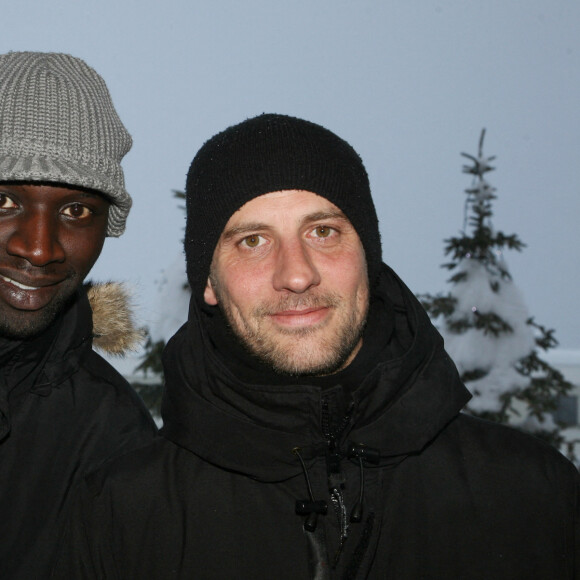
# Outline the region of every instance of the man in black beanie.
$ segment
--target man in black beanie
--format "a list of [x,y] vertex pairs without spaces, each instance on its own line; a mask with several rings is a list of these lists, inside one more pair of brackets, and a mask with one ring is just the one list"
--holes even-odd
[[358,155],[347,143],[320,125],[281,115],[262,115],[225,130],[208,141],[193,160],[187,179],[186,259],[192,295],[188,321],[172,339],[165,352],[164,439],[113,462],[86,480],[78,499],[57,574],[61,578],[340,579],[345,578],[450,579],[577,578],[580,570],[578,472],[559,452],[527,435],[459,413],[470,397],[443,346],[442,339],[411,292],[381,260],[380,236],[366,172]]

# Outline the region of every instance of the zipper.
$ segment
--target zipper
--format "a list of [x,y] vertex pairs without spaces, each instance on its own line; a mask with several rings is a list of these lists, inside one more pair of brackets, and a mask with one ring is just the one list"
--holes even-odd
[[348,536],[349,524],[343,491],[344,485],[344,477],[340,468],[340,463],[344,455],[338,447],[337,441],[350,422],[353,406],[352,404],[338,425],[333,424],[337,413],[335,401],[337,394],[331,393],[321,399],[321,428],[327,443],[327,456],[326,460],[329,492],[331,501],[340,532],[339,541],[332,564],[333,569],[337,566]]

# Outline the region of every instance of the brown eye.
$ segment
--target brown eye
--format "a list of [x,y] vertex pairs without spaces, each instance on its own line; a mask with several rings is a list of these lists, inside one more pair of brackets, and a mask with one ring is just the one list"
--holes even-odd
[[16,205],[12,199],[7,195],[3,193],[0,193],[0,209],[11,209],[15,207],[16,207]]
[[324,238],[329,236],[332,230],[331,228],[324,226],[318,226],[315,230],[316,236]]
[[256,235],[252,235],[245,238],[244,237],[244,242],[246,246],[253,248],[258,246],[260,243],[260,236]]
[[79,203],[75,203],[66,207],[62,212],[69,217],[80,219],[88,217],[92,213],[89,208]]

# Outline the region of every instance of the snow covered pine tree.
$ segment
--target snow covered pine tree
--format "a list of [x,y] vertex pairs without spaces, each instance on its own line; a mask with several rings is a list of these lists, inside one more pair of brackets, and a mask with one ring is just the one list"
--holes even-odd
[[453,289],[447,294],[421,294],[419,298],[433,320],[440,323],[447,350],[455,362],[466,385],[474,395],[466,410],[477,416],[508,424],[547,440],[575,460],[573,450],[574,442],[566,441],[560,424],[554,421],[552,413],[556,410],[559,397],[568,393],[572,386],[560,373],[540,357],[539,352],[548,350],[557,345],[553,330],[536,323],[529,315],[521,293],[513,281],[503,255],[505,249],[520,250],[525,246],[515,234],[509,235],[494,230],[492,224],[492,201],[496,199],[495,190],[484,176],[495,168],[490,165],[496,156],[486,157],[483,152],[485,129],[481,133],[477,157],[462,153],[471,163],[463,166],[463,172],[472,176],[472,184],[466,191],[464,226],[460,236],[445,240],[445,255],[451,257],[451,261],[441,266],[454,272],[449,281]]

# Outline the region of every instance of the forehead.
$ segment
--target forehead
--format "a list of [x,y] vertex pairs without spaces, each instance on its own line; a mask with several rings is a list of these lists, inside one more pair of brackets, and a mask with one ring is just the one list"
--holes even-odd
[[340,217],[348,221],[346,217],[338,207],[327,199],[312,192],[303,190],[283,190],[265,194],[257,197],[246,203],[231,216],[224,230],[241,223],[251,222],[260,223],[298,221],[306,219],[310,216],[325,214],[331,216]]

